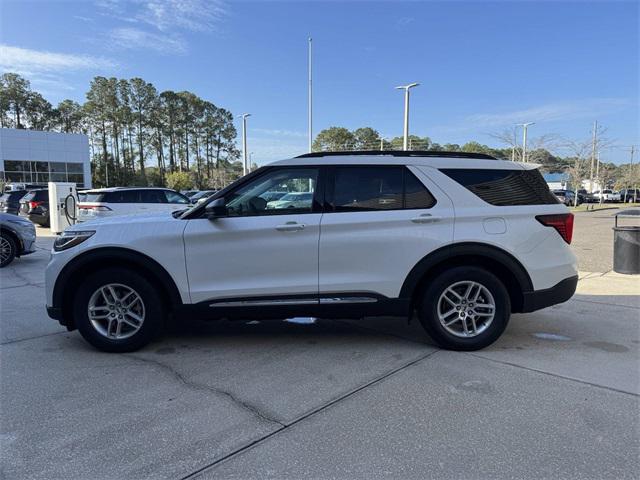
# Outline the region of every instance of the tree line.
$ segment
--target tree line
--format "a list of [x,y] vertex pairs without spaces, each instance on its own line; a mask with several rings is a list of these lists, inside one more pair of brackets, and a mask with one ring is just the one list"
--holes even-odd
[[118,185],[165,185],[185,182],[185,173],[192,184],[200,188],[219,187],[238,177],[242,169],[235,141],[237,134],[230,112],[188,91],[158,91],[153,84],[140,78],[125,79],[96,77],[92,80],[83,105],[67,99],[54,106],[39,93],[31,89],[29,81],[15,73],[5,73],[0,78],[0,126],[5,127],[87,134],[90,140],[93,182],[95,186]]
[[[617,188],[631,187],[640,185],[640,166],[629,164],[616,165],[610,162],[601,162],[597,165],[592,165],[591,156],[593,143],[591,138],[580,141],[563,140],[549,134],[532,140],[526,153],[527,162],[540,164],[542,173],[567,173],[573,185],[579,185],[583,179],[590,179],[593,174],[594,181],[599,179],[601,184]],[[320,131],[313,142],[313,151],[387,150],[401,150],[403,146],[403,137],[398,136],[390,139],[383,138],[378,131],[370,127],[363,127],[353,130],[334,126]],[[447,143],[441,144],[432,141],[429,136],[422,137],[409,135],[408,150],[464,152],[488,154],[498,159],[522,161],[523,151],[517,140],[516,130],[511,129],[491,135],[506,146],[503,148],[495,148],[472,140],[464,144]],[[611,146],[612,142],[607,139],[604,127],[596,139],[595,150],[603,150]],[[556,155],[549,150],[559,146],[570,153],[564,156]]]

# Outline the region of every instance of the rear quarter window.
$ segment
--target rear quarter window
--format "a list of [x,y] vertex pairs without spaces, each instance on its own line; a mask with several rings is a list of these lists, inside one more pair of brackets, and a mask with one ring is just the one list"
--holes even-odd
[[541,174],[537,169],[527,170],[495,169],[441,169],[442,172],[486,202],[492,205],[499,206],[533,205],[556,204],[561,203],[549,189]]

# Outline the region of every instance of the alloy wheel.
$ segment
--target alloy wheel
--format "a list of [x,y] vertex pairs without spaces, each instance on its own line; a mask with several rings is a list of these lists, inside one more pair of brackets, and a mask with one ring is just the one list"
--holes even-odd
[[490,291],[483,285],[474,281],[459,281],[446,288],[439,298],[437,308],[438,317],[441,325],[447,332],[457,337],[470,338],[482,334],[490,325],[495,317],[496,306],[494,298]]
[[93,293],[88,302],[88,317],[95,330],[103,336],[112,340],[121,340],[131,337],[139,331],[143,324],[145,317],[145,305],[140,295],[132,288],[123,284],[111,283],[99,288]]
[[12,252],[12,245],[3,235],[0,239],[0,263],[3,264],[11,258]]

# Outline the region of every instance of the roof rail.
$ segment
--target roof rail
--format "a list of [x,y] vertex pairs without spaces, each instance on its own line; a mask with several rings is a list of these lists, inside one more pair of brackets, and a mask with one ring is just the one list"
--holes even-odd
[[308,153],[300,155],[294,158],[312,158],[330,156],[382,156],[384,155],[398,157],[442,157],[461,158],[484,159],[498,160],[494,156],[482,153],[443,151],[432,151],[410,150],[406,151],[392,150],[360,150],[358,151],[326,151]]

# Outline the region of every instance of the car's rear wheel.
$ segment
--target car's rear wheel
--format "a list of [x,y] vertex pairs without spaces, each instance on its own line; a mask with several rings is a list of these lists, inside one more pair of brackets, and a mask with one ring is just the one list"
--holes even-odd
[[91,344],[101,350],[109,352],[125,352],[137,350],[151,341],[163,326],[166,316],[161,298],[152,284],[135,272],[122,268],[111,268],[99,271],[88,277],[79,288],[74,300],[73,310],[75,323],[82,336]]
[[0,269],[10,264],[14,259],[16,255],[17,251],[17,247],[15,239],[10,235],[3,232],[0,235]]
[[487,270],[477,267],[455,267],[440,274],[429,282],[418,301],[418,313],[420,321],[433,340],[441,347],[453,350],[476,350],[486,347],[498,339],[505,329],[509,321],[511,307],[509,295],[505,287],[499,279]]

